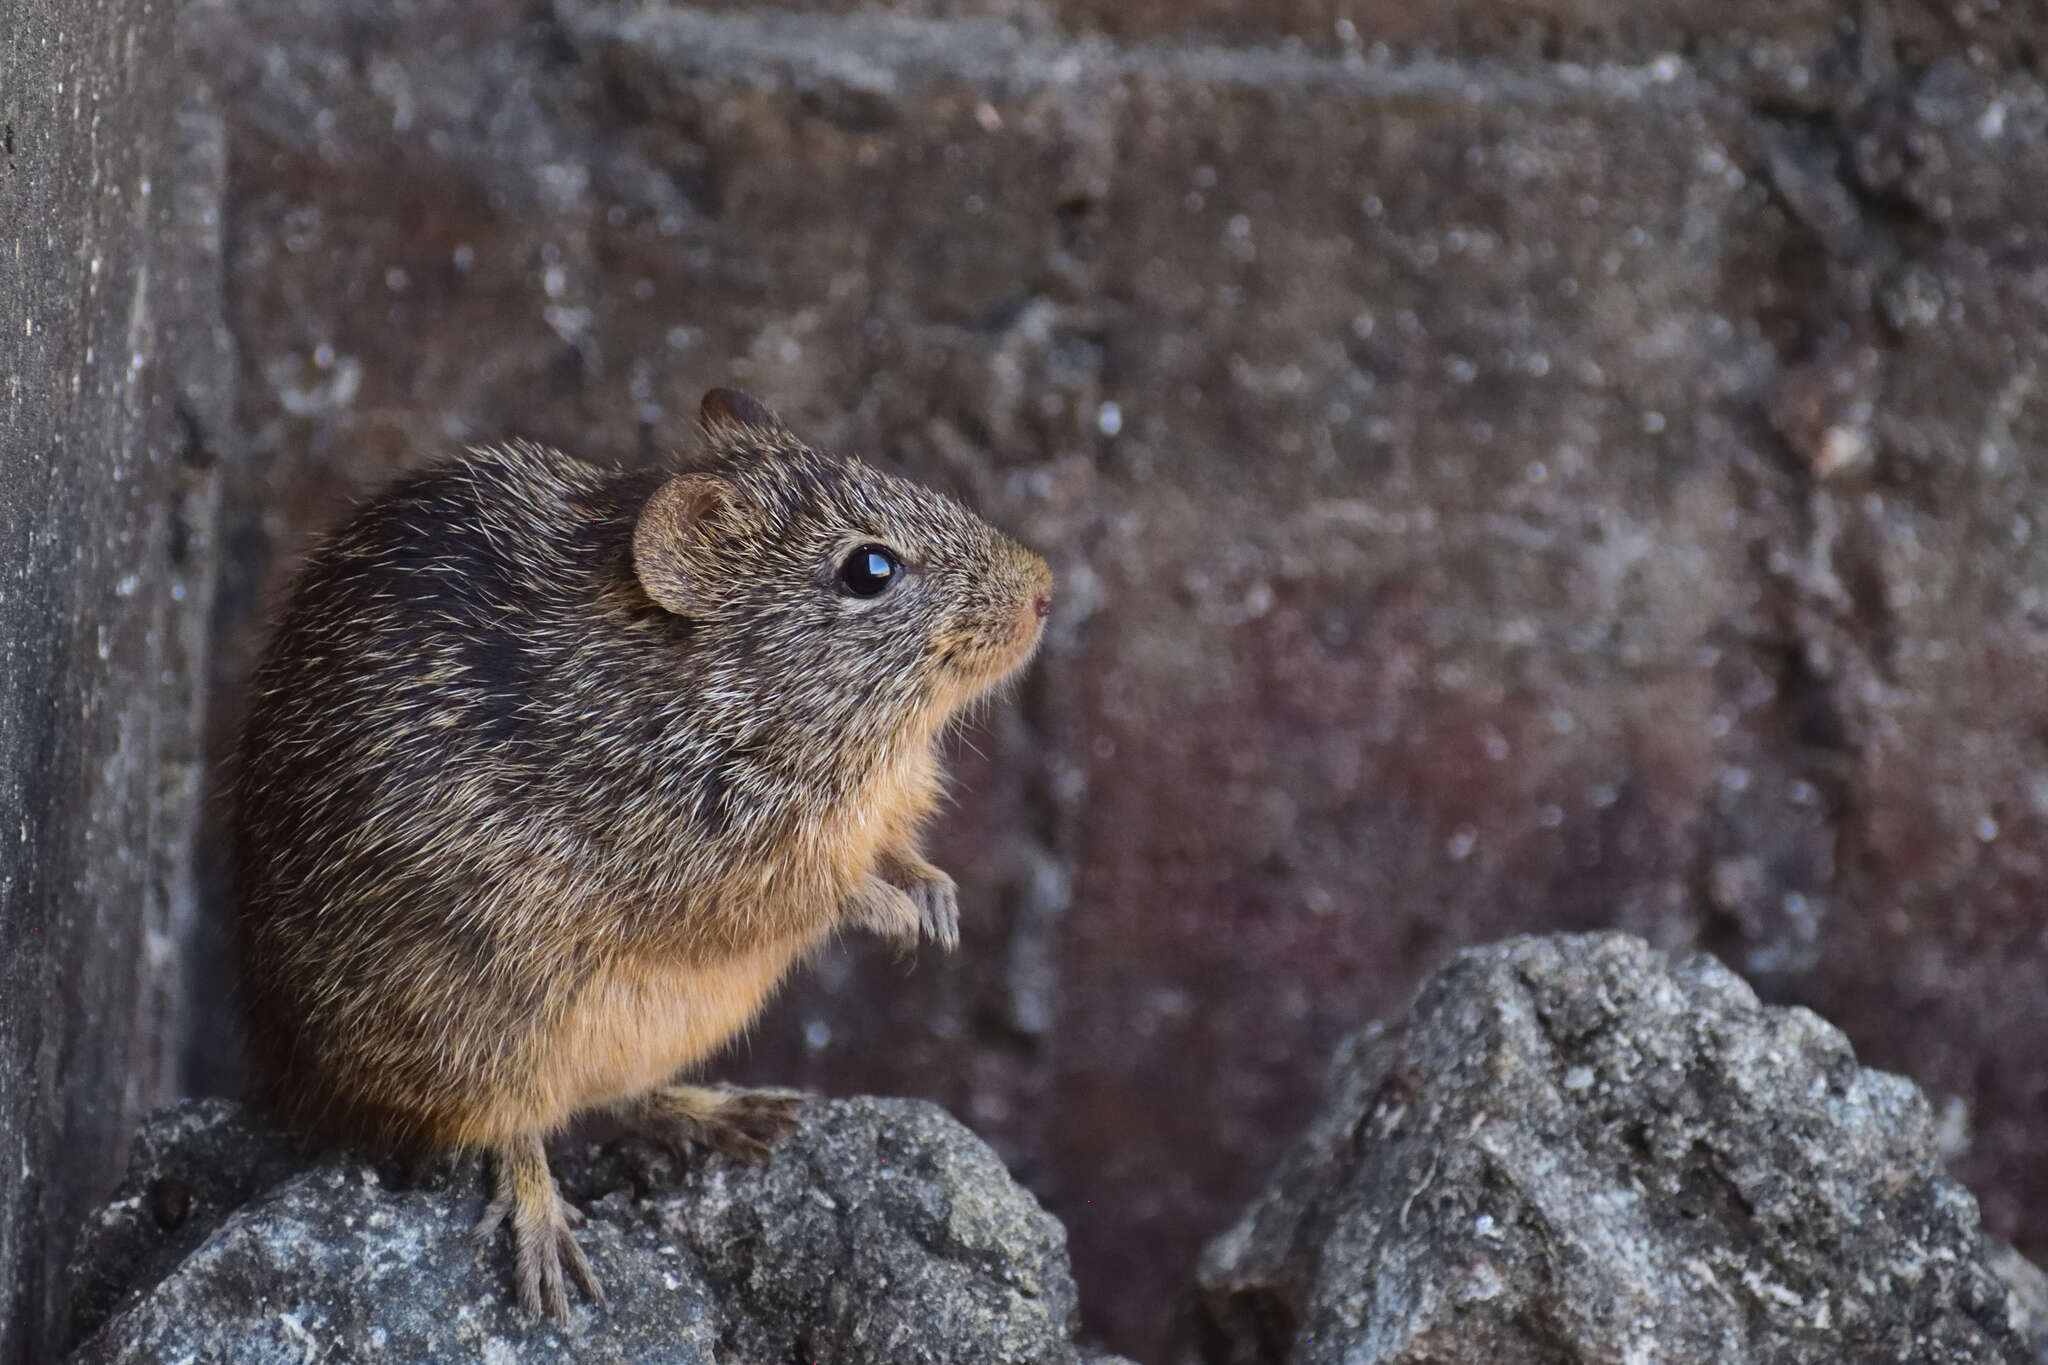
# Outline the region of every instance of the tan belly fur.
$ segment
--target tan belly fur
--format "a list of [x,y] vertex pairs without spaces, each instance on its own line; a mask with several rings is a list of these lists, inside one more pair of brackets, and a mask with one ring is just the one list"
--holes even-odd
[[556,1027],[534,1041],[525,1083],[485,1112],[471,1117],[459,1139],[464,1145],[485,1145],[522,1133],[556,1130],[579,1112],[634,1095],[670,1080],[683,1068],[709,1055],[752,1020],[788,969],[824,935],[791,938],[706,965],[629,963],[585,985]]

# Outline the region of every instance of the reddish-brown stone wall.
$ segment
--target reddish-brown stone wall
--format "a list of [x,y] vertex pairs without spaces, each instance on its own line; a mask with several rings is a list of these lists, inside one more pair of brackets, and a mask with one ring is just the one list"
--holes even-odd
[[932,1095],[987,1136],[1069,1226],[1089,1320],[1124,1351],[1147,1355],[1199,1243],[1237,1210],[1305,1116],[1339,1031],[1398,1009],[1418,976],[1456,946],[1520,930],[1614,926],[1723,955],[1774,999],[1808,1003],[1846,1027],[1864,1058],[1956,1098],[1974,1136],[1960,1167],[1994,1228],[2035,1253],[2048,1197],[2048,534],[2048,109],[2024,6],[1874,5],[1860,30],[1819,5],[1664,6],[1594,4],[909,6],[894,16],[420,0],[213,1],[185,16],[227,119],[227,320],[241,353],[240,456],[228,465],[215,733],[225,735],[261,617],[298,549],[352,494],[464,442],[517,433],[632,462],[682,442],[703,388],[739,383],[815,438],[871,452],[965,495],[1047,552],[1063,582],[1043,662],[961,750],[960,802],[936,841],[963,884],[964,949],[906,965],[865,944],[826,958],[754,1032],[738,1072],[829,1089]]

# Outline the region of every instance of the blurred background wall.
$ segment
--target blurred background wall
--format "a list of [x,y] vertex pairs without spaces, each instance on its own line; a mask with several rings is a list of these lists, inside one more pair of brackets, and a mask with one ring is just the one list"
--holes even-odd
[[[235,402],[187,423],[218,491],[206,728],[215,757],[229,744],[262,623],[309,538],[391,474],[470,442],[521,434],[630,464],[682,447],[704,387],[746,387],[816,440],[864,451],[966,497],[1048,554],[1062,580],[1047,650],[1014,699],[960,745],[958,799],[936,842],[963,889],[963,950],[905,964],[866,943],[827,956],[757,1027],[728,1074],[826,1089],[929,1095],[969,1121],[1068,1225],[1090,1324],[1114,1346],[1147,1357],[1201,1241],[1233,1214],[1307,1113],[1331,1041],[1399,1005],[1418,976],[1460,945],[1517,932],[1610,926],[1723,956],[1774,1000],[1810,1004],[1847,1029],[1865,1062],[1907,1073],[1949,1104],[1959,1163],[1993,1231],[2048,1253],[2048,219],[2048,6],[2037,0],[1654,0],[953,1],[665,6],[594,0],[188,0],[173,64],[195,75],[218,152],[219,318],[235,350]],[[194,916],[169,951],[183,976],[170,1090],[236,1088],[217,828],[204,831]]]

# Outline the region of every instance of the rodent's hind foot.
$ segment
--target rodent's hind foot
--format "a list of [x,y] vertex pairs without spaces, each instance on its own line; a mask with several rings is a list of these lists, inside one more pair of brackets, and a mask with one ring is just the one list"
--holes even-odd
[[562,1197],[550,1173],[540,1136],[527,1134],[500,1144],[492,1150],[493,1196],[471,1233],[479,1245],[486,1244],[509,1217],[515,1251],[515,1285],[522,1308],[537,1318],[545,1312],[560,1324],[568,1321],[567,1280],[571,1279],[594,1304],[603,1308],[606,1299],[572,1230],[585,1224],[585,1216]]
[[743,1089],[676,1084],[660,1086],[628,1101],[618,1113],[622,1123],[630,1130],[664,1146],[680,1160],[687,1158],[692,1148],[704,1148],[752,1165],[767,1160],[771,1144],[795,1129],[806,1097],[799,1092],[771,1089]]

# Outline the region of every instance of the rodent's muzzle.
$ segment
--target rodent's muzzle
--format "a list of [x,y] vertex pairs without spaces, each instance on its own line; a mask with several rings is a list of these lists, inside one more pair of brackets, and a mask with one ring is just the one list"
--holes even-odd
[[1040,556],[1021,546],[1015,546],[1018,609],[1016,614],[1017,632],[1023,639],[1025,649],[1034,648],[1046,618],[1050,615],[1054,580],[1050,568]]
[[1036,649],[1051,610],[1054,581],[1051,570],[1041,557],[1020,545],[1009,542],[997,577],[1002,589],[995,599],[999,610],[989,637],[996,657],[990,660],[994,677],[1001,677],[1022,666]]
[[995,685],[1022,667],[1036,650],[1051,609],[1053,574],[1043,559],[1020,544],[1000,539],[977,578],[979,591],[968,597],[947,631],[935,643],[938,655],[948,662],[957,705]]

